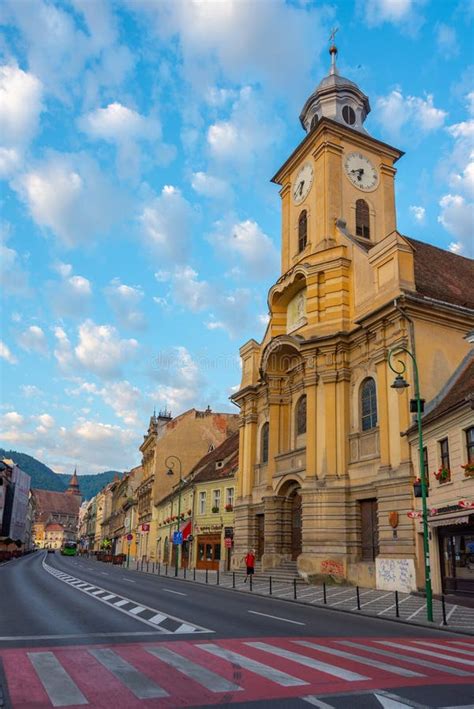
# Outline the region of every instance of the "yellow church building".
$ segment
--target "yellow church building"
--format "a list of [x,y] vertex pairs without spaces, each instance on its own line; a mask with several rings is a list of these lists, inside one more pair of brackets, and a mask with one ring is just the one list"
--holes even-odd
[[[474,326],[474,302],[472,261],[402,235],[397,230],[395,200],[395,166],[403,152],[371,136],[363,125],[370,110],[369,99],[354,82],[340,76],[336,65],[337,48],[331,46],[331,70],[307,100],[299,117],[306,135],[272,179],[281,189],[281,273],[268,295],[269,323],[262,342],[251,340],[241,347],[242,381],[232,400],[240,407],[239,465],[235,506],[235,559],[240,560],[248,549],[254,547],[265,571],[292,562],[300,575],[309,580],[329,576],[372,587],[414,590],[421,582],[415,570],[417,528],[406,512],[414,508],[413,483],[415,474],[406,432],[411,426],[410,399],[414,397],[413,386],[399,394],[392,386],[394,375],[388,365],[388,351],[399,344],[417,355],[421,393],[426,402],[433,400],[468,352],[467,333]],[[403,354],[409,383],[413,383],[412,364]]]

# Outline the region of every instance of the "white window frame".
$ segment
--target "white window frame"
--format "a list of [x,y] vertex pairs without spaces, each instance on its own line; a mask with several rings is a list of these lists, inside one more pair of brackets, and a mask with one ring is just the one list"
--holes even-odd
[[226,488],[226,506],[231,504],[233,508],[234,504],[234,487],[228,487],[230,488]]
[[199,514],[203,515],[206,511],[206,498],[207,496],[206,491],[200,491],[199,494]]
[[221,490],[219,489],[214,489],[213,492],[213,499],[212,508],[218,508],[220,511],[221,505]]

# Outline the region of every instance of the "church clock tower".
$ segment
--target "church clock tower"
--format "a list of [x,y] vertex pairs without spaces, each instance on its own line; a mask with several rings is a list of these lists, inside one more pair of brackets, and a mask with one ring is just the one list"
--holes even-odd
[[368,98],[355,83],[339,75],[336,63],[337,49],[334,44],[330,47],[331,63],[330,73],[319,84],[307,100],[300,114],[300,122],[308,134],[272,179],[282,187],[282,274],[311,254],[332,246],[338,242],[336,224],[345,222],[345,228],[364,245],[371,245],[383,239],[396,229],[394,186],[395,169],[394,164],[403,153],[369,135],[364,126],[370,107]]
[[403,152],[369,135],[364,125],[370,110],[369,100],[357,85],[338,74],[336,47],[332,43],[330,71],[307,100],[299,116],[306,135],[272,180],[282,187],[282,272],[268,293],[269,323],[261,343],[252,339],[241,347],[242,377],[240,388],[232,397],[240,409],[239,465],[235,511],[235,564],[254,547],[265,571],[282,565],[309,580],[332,576],[363,586],[410,591],[416,589],[416,532],[405,512],[413,507],[413,470],[407,436],[399,435],[410,427],[410,393],[406,389],[400,395],[390,386],[394,379],[387,362],[388,350],[399,345],[416,349],[421,389],[428,402],[448,379],[466,352],[465,333],[469,330],[457,281],[450,292],[444,264],[448,256],[454,273],[464,273],[463,259],[397,233],[394,192],[395,164]]

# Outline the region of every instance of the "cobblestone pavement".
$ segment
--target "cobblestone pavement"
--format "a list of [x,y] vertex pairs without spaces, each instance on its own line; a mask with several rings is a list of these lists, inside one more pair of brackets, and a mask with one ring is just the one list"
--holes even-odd
[[[350,586],[328,585],[325,590],[322,585],[308,585],[300,582],[294,583],[272,579],[271,590],[269,576],[260,577],[256,574],[251,583],[244,583],[244,575],[237,573],[218,573],[214,571],[188,570],[179,569],[179,579],[202,584],[219,585],[224,588],[278,598],[322,606],[385,618],[396,618],[398,604],[398,616],[401,620],[431,626],[447,627],[451,630],[458,630],[474,635],[474,608],[445,602],[445,623],[443,619],[442,600],[433,599],[434,622],[429,624],[426,618],[426,601],[422,596],[369,589]],[[151,563],[142,565],[135,562],[130,564],[130,570],[175,578],[175,567],[159,566]]]

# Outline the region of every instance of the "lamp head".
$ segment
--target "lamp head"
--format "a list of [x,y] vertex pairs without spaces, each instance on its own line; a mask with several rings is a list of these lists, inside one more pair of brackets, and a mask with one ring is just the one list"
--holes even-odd
[[408,387],[409,387],[409,385],[406,381],[401,374],[397,374],[393,383],[390,387],[399,391],[400,392],[404,389]]

